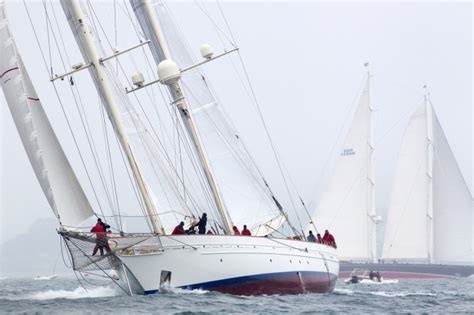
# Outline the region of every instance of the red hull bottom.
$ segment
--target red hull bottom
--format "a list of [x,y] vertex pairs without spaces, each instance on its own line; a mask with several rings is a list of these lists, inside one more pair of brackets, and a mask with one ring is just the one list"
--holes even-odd
[[325,293],[330,292],[334,289],[337,279],[337,275],[319,272],[288,272],[281,273],[258,275],[235,278],[198,284],[185,287],[187,289],[201,289],[235,295],[273,295],[277,294],[282,295],[312,293]]

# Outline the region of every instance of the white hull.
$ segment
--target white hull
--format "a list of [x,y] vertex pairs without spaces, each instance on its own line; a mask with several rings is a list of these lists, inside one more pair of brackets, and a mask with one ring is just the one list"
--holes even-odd
[[[293,294],[309,292],[327,292],[333,290],[339,270],[339,262],[335,249],[321,244],[300,241],[259,237],[207,235],[160,236],[162,249],[153,251],[151,243],[147,241],[135,246],[126,252],[116,252],[117,256],[130,273],[127,278],[132,285],[134,277],[145,294],[158,292],[162,285],[181,288],[214,290],[227,293],[247,295],[260,294]],[[166,279],[167,272],[171,273],[170,278]]]

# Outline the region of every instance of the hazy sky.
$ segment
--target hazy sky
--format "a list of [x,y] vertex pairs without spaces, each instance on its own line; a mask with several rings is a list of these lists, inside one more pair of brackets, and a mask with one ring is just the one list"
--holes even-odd
[[[434,107],[459,165],[472,191],[473,183],[472,159],[473,153],[473,10],[471,2],[392,2],[386,3],[364,2],[273,2],[230,2],[223,2],[222,6],[244,59],[275,144],[298,189],[308,203],[315,204],[317,184],[321,184],[320,174],[348,110],[356,97],[365,72],[363,64],[369,60],[373,77],[373,100],[377,108],[377,207],[387,208],[393,174],[402,133],[410,113],[422,102],[424,84],[428,86]],[[1,236],[4,241],[24,231],[38,218],[53,217],[29,163],[2,95],[0,96],[2,132],[1,177]],[[209,65],[206,71],[226,109],[266,174],[271,178],[278,178],[274,164],[264,162],[271,157],[263,133],[254,134],[259,129],[246,118],[253,113],[250,106],[243,107],[244,98],[235,91],[236,77],[221,69],[219,61],[229,69],[229,61],[221,60]],[[7,7],[16,41],[37,91],[52,120],[61,116],[55,112],[56,100],[52,94],[22,2],[11,1]],[[201,43],[210,43],[218,53],[223,48],[215,29],[193,2],[177,2],[169,5],[197,56]],[[28,4],[40,30],[44,20],[41,2]],[[199,4],[207,8],[220,28],[226,28],[213,1]],[[71,53],[81,61],[76,46],[71,46]],[[112,1],[99,4],[97,10],[111,5]],[[66,131],[59,126],[59,138]]]

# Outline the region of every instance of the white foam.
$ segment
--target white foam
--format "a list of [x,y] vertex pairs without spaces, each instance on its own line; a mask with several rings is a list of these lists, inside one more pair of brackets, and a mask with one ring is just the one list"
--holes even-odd
[[347,289],[335,288],[333,292],[333,293],[341,295],[350,295],[354,294],[354,291]]
[[118,294],[117,290],[111,287],[99,287],[87,290],[81,287],[80,287],[72,291],[62,290],[49,290],[42,292],[35,293],[29,296],[28,299],[39,300],[62,299],[71,299],[92,298],[107,297],[119,295]]
[[209,293],[209,291],[200,289],[195,289],[191,290],[189,289],[175,288],[167,286],[163,286],[160,288],[160,292],[164,293],[183,294],[187,294],[200,295]]

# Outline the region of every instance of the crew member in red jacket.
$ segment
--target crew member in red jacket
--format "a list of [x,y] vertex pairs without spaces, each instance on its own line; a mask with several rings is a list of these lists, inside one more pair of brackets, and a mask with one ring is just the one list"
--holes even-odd
[[325,233],[322,239],[324,245],[325,244],[331,246],[335,248],[337,248],[337,246],[334,238],[332,234],[330,234],[328,230],[325,230]]
[[233,229],[234,235],[241,235],[241,234],[237,227],[235,226],[233,226]]
[[180,224],[175,227],[172,233],[172,235],[184,235],[185,233],[184,226],[184,222],[182,221],[181,220]]
[[96,224],[91,230],[91,232],[96,234],[96,246],[94,247],[92,255],[96,254],[98,250],[100,251],[100,255],[103,256],[103,253],[104,247],[108,253],[110,250],[110,248],[108,244],[107,235],[107,228],[110,228],[110,226],[102,222],[102,221],[99,217]]
[[251,236],[251,231],[247,229],[247,226],[245,225],[244,224],[243,229],[241,233],[241,235],[246,236]]

